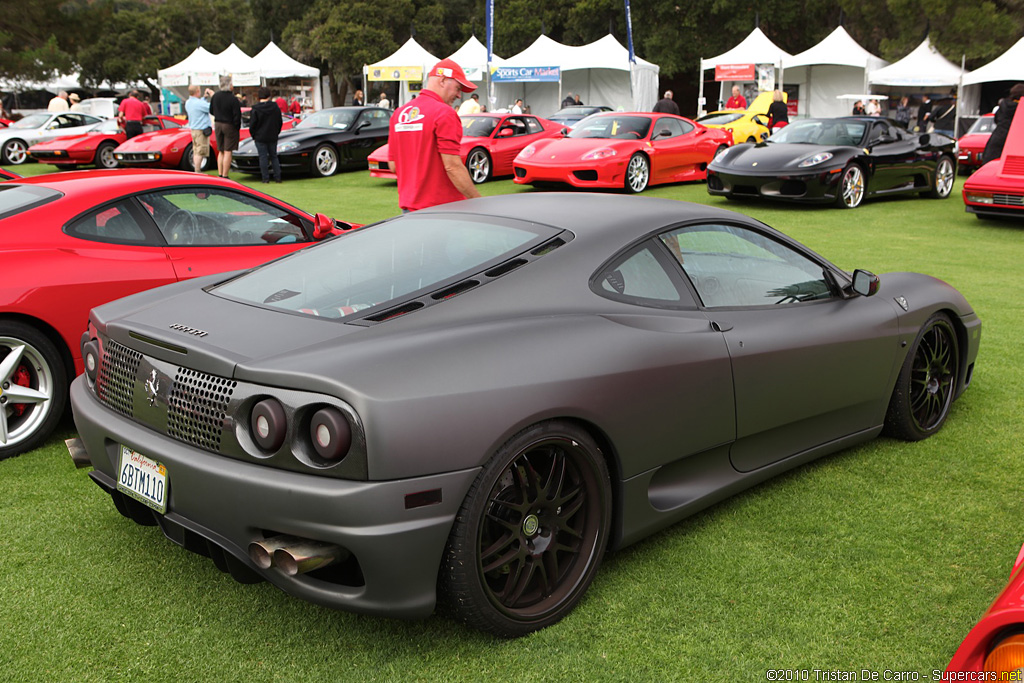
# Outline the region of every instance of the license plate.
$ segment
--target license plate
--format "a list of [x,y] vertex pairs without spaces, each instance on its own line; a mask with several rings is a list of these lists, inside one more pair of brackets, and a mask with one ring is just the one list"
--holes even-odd
[[119,471],[117,485],[118,490],[162,514],[166,513],[169,483],[165,466],[123,445],[120,452]]

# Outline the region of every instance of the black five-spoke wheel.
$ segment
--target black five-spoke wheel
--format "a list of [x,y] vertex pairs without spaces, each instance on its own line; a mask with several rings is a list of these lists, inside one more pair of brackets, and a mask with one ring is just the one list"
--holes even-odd
[[922,328],[902,368],[891,400],[886,418],[886,432],[894,436],[907,440],[921,440],[937,432],[946,421],[959,381],[960,357],[956,332],[947,315],[939,313],[931,317]]
[[598,447],[587,433],[571,424],[554,421],[533,426],[514,437],[488,462],[469,492],[459,512],[449,540],[444,571],[444,587],[457,617],[474,627],[505,637],[519,636],[552,625],[571,611],[582,597],[595,574],[606,547],[611,515],[611,503],[608,470]]

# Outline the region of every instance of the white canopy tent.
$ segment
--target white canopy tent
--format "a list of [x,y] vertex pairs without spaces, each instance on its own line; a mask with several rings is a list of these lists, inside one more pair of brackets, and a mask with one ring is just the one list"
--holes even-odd
[[[421,46],[414,38],[410,37],[395,53],[380,61],[363,67],[363,88],[367,104],[373,104],[378,100],[371,95],[368,82],[376,80],[399,81],[399,101],[390,103],[394,109],[410,100],[412,92],[418,91],[424,80],[415,81],[403,80],[390,77],[403,68],[414,67],[422,68],[422,76],[425,80],[426,73],[440,60]],[[373,79],[374,71],[388,75],[390,79]],[[415,83],[414,87],[410,89],[410,83]]]
[[849,114],[850,104],[840,99],[844,93],[868,92],[868,77],[870,73],[886,66],[888,62],[872,54],[859,45],[841,25],[816,45],[782,62],[784,83],[800,85],[798,116],[833,117]]
[[308,97],[314,110],[318,110],[324,107],[320,77],[320,69],[303,64],[288,55],[275,43],[271,40],[253,59],[264,82],[296,79],[300,79],[300,88],[302,100]]
[[[475,83],[482,84],[487,80],[487,47],[474,36],[469,39],[454,53],[447,58],[453,60],[462,67],[468,78]],[[506,60],[496,55],[492,54],[491,66],[503,66]]]
[[869,84],[873,86],[886,86],[904,89],[916,88],[926,92],[930,89],[955,87],[959,84],[964,71],[941,55],[926,38],[917,48],[904,58],[890,65],[871,72],[868,77]]
[[[783,62],[792,59],[791,55],[774,44],[758,27],[754,29],[743,41],[729,51],[708,59],[701,59],[700,88],[700,99],[704,98],[704,71],[719,66],[741,64],[770,64],[781,70]],[[727,100],[726,94],[731,90],[734,81],[721,81],[720,86],[719,100]],[[698,105],[698,114],[706,110],[703,105]],[[781,87],[781,82],[775,86]]]
[[631,65],[627,49],[609,34],[599,40],[582,46],[567,46],[542,35],[528,48],[504,61],[504,67],[559,67],[561,71],[561,82],[497,83],[495,87],[498,107],[508,106],[521,96],[535,114],[549,115],[558,110],[564,95],[570,93],[579,94],[582,103],[609,106],[613,109],[627,111],[650,111],[658,98],[658,66],[639,57]]
[[1021,38],[1001,56],[981,67],[963,75],[961,94],[961,113],[968,115],[977,115],[981,113],[977,108],[981,98],[981,84],[990,82],[1007,81],[1024,82],[1024,38]]

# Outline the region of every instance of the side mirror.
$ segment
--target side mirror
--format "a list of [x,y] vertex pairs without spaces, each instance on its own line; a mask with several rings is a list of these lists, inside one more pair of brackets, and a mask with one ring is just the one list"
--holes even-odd
[[497,137],[501,138],[514,136],[515,131],[511,128],[502,128],[497,132]]
[[880,287],[880,280],[877,275],[865,270],[856,269],[853,274],[852,290],[856,293],[865,297],[875,295]]
[[563,127],[560,132],[561,137],[565,137],[569,134],[570,130],[568,127]]
[[921,146],[928,146],[930,143],[930,133],[925,133],[920,135],[919,140]]
[[313,236],[315,240],[322,240],[333,235],[336,225],[336,220],[318,212],[315,216]]
[[667,129],[663,129],[656,132],[652,139],[657,139],[662,137],[666,137],[671,135],[671,131]]
[[357,132],[372,125],[369,120],[364,120],[359,123],[355,126],[354,132],[359,133]]

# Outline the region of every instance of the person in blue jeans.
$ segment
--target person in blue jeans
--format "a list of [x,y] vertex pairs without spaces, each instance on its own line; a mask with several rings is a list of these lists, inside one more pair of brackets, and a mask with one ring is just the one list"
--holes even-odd
[[249,129],[252,138],[257,149],[262,182],[267,184],[270,179],[270,170],[272,169],[274,182],[280,183],[282,176],[277,151],[278,138],[282,127],[282,117],[280,109],[276,103],[271,100],[271,94],[269,89],[265,87],[260,87],[257,94],[258,103],[251,108]]

